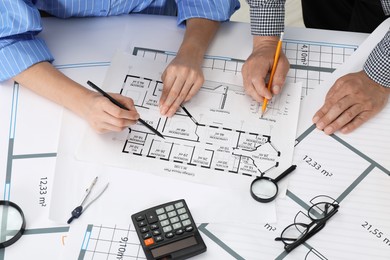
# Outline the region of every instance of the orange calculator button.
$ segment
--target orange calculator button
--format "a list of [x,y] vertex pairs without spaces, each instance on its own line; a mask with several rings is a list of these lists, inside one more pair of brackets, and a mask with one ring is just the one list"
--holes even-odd
[[146,246],[150,246],[150,245],[154,244],[154,239],[152,238],[147,238],[149,239],[145,239],[144,242]]

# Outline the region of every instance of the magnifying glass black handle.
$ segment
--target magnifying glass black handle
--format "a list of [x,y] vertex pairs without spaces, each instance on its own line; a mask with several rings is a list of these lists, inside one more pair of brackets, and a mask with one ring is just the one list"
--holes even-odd
[[67,222],[69,224],[74,220],[72,219],[78,218],[82,213],[83,207],[81,206],[79,206],[75,208],[71,213],[72,216],[70,218]]
[[290,173],[295,170],[297,166],[295,165],[291,165],[291,166],[278,176],[273,180],[276,182],[276,183],[285,177]]

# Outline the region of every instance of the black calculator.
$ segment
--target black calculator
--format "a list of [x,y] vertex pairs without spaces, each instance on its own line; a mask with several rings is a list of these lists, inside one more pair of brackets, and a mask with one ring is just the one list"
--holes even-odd
[[147,259],[150,260],[186,259],[201,253],[205,252],[207,248],[198,230],[184,199],[181,199],[153,207],[137,213],[131,216],[134,225]]

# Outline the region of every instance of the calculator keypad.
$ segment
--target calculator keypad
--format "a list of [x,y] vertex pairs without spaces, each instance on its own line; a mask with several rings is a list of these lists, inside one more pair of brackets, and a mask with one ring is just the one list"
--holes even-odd
[[167,204],[154,210],[149,210],[141,214],[134,216],[137,223],[138,229],[142,236],[145,246],[150,246],[156,243],[182,235],[186,232],[190,232],[194,230],[193,224],[190,217],[189,212],[185,205],[182,201],[177,201],[177,203]]

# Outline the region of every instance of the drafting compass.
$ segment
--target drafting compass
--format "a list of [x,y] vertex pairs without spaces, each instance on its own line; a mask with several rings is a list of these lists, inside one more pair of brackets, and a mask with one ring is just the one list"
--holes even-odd
[[108,186],[109,183],[107,183],[101,191],[97,194],[95,198],[92,199],[89,203],[85,204],[86,201],[90,194],[98,179],[98,177],[95,177],[93,181],[87,189],[86,189],[80,204],[71,212],[71,216],[72,215],[67,222],[69,224],[75,219],[80,217],[81,214],[95,201],[102,195]]

